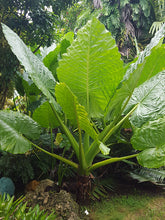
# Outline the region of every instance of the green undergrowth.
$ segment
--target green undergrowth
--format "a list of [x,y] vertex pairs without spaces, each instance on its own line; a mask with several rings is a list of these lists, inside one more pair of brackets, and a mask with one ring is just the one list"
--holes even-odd
[[146,194],[144,194],[136,192],[132,194],[122,195],[113,195],[106,199],[100,202],[96,202],[90,206],[89,211],[88,209],[89,215],[84,219],[97,220],[150,220],[164,220],[165,218],[165,200],[164,193],[158,195]]

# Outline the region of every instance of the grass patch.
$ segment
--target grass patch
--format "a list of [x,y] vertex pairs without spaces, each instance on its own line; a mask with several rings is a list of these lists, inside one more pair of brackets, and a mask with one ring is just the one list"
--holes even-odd
[[90,215],[85,219],[96,220],[148,220],[164,220],[165,218],[165,198],[162,197],[164,196],[156,196],[145,194],[141,194],[136,192],[135,194],[124,195],[118,196],[114,196],[114,194],[111,198],[101,201],[103,202],[97,202],[90,207]]

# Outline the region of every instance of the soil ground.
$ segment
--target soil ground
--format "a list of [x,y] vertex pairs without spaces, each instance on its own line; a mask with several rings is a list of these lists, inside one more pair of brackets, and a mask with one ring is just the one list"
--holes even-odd
[[[33,195],[34,191],[30,196],[31,202],[29,205],[33,207],[34,205],[39,204],[41,208],[44,207],[50,214],[49,210],[54,210],[58,205],[60,216],[59,220],[64,219],[71,219],[67,217],[72,215],[69,213],[72,213],[75,217],[75,212],[77,216],[72,219],[75,220],[79,219],[86,220],[165,220],[165,189],[150,183],[138,183],[134,181],[129,181],[125,182],[120,179],[117,183],[113,191],[107,191],[107,195],[106,198],[101,198],[100,200],[96,200],[79,206],[80,211],[79,215],[76,207],[73,202],[70,202],[72,196],[69,194],[64,195],[59,203],[57,204],[58,200],[55,195],[49,194],[46,192],[42,196],[41,192],[39,197],[37,193],[37,196]],[[72,197],[75,198],[75,195]],[[70,200],[66,198],[70,198]]]

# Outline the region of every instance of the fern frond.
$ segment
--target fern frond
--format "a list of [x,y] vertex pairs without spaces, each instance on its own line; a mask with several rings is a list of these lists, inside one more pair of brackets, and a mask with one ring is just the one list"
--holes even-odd
[[164,20],[160,21],[157,21],[153,23],[149,31],[149,33],[153,34],[161,29],[162,26],[165,22],[165,17]]
[[132,178],[138,180],[140,183],[145,182],[151,182],[156,185],[165,185],[165,168],[164,170],[158,169],[141,168],[139,169],[138,169],[134,171],[129,173]]
[[44,210],[41,211],[38,204],[32,209],[31,207],[28,211],[27,208],[27,203],[23,203],[24,197],[22,197],[22,196],[15,201],[14,202],[14,197],[15,196],[11,197],[7,194],[6,196],[4,193],[4,196],[0,196],[0,219],[24,219],[43,220],[52,220],[56,218],[56,216],[53,212],[49,215],[46,214]]

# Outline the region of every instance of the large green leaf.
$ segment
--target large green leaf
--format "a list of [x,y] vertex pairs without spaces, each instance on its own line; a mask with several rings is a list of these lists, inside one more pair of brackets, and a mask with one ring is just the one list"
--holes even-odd
[[85,131],[94,139],[98,138],[97,137],[97,134],[89,120],[87,112],[85,110],[84,106],[80,105],[78,102],[77,97],[76,97],[65,83],[61,83],[56,85],[55,92],[57,100],[58,104],[59,103],[67,117],[73,125],[77,128],[81,129]]
[[64,37],[60,43],[58,44],[57,44],[56,48],[52,51],[46,56],[45,57],[43,61],[45,65],[53,74],[56,79],[57,79],[56,70],[58,66],[59,59],[63,58],[62,57],[62,55],[64,52],[65,54],[68,47],[72,42],[74,38],[74,33],[72,32],[68,32]]
[[59,57],[60,49],[60,45],[57,45],[55,49],[52,51],[46,56],[45,57],[43,60],[44,65],[51,71],[56,79],[57,79],[57,77],[56,70],[58,66],[58,62],[60,55]]
[[59,107],[55,101],[53,95],[56,82],[52,74],[44,65],[37,56],[35,56],[32,52],[24,43],[19,37],[16,33],[15,33],[8,27],[4,24],[2,24],[3,32],[13,52],[17,57],[20,62],[28,73],[32,80],[36,85],[50,101],[52,103],[53,103],[56,109],[59,110]]
[[137,158],[140,164],[143,166],[150,168],[156,168],[165,165],[165,116],[154,121],[150,121],[146,123],[140,128],[136,128],[133,137],[131,138],[131,142],[134,148],[138,150],[143,150],[138,156]]
[[[151,52],[153,48],[160,44],[160,40],[161,42],[164,37],[165,31],[165,25],[162,26],[162,27],[155,35],[151,40],[151,41],[146,47],[140,54],[136,62],[132,63],[128,69],[126,73],[124,78],[127,79],[129,78],[130,74],[134,72],[134,70],[136,70],[139,64],[143,63],[146,57],[150,56]],[[155,64],[154,62],[153,64]]]
[[135,126],[137,127],[141,127],[144,123],[150,120],[153,120],[165,114],[165,71],[162,71],[162,72],[153,77],[149,80],[144,83],[134,90],[134,92],[126,108],[125,113],[129,112],[132,107],[137,104],[139,104],[137,108],[133,113],[130,119],[131,123]]
[[147,149],[141,152],[137,157],[139,164],[145,167],[150,168],[158,168],[162,166],[165,166],[165,145],[164,145],[159,148],[153,148]]
[[150,148],[158,147],[164,145],[165,143],[165,116],[152,121],[150,121],[146,123],[140,128],[136,128],[133,137],[131,138],[131,142],[134,148],[138,150],[144,150]]
[[18,112],[8,111],[0,111],[0,145],[1,149],[15,154],[24,153],[31,149],[31,145],[27,138],[30,139],[36,139],[38,138],[40,134],[40,130],[36,122],[26,115],[24,115]]
[[124,80],[120,89],[118,89],[108,106],[106,112],[106,119],[109,120],[115,117],[117,117],[122,113],[123,107],[123,102],[124,102],[126,98],[130,98],[135,88],[140,85],[153,76],[165,69],[165,50],[164,45],[161,45],[161,40],[164,35],[165,31],[165,25],[164,28],[159,31],[151,41],[151,42],[139,56],[136,62],[132,63],[128,69],[125,75]]
[[137,86],[141,85],[143,83],[147,80],[151,78],[151,77],[164,70],[165,70],[165,44],[160,45],[162,46],[158,46],[154,48],[151,50],[151,54],[144,60],[144,64],[142,69],[141,72],[140,78],[138,79]]
[[49,102],[45,102],[37,108],[34,112],[33,115],[33,119],[43,127],[48,128],[57,128],[55,127],[59,126],[59,124],[57,118],[56,118],[54,113],[51,107],[50,106]]
[[105,29],[104,25],[99,22],[96,18],[94,18],[86,24],[83,28],[79,30],[76,40],[74,41],[68,49],[66,54],[63,55],[63,59],[59,61],[59,66],[57,69],[57,75],[60,81],[66,83],[72,91],[78,98],[79,103],[84,106],[90,118],[91,117],[97,117],[103,114],[106,106],[116,89],[123,76],[123,63],[120,58],[120,54],[114,40],[109,32]]

